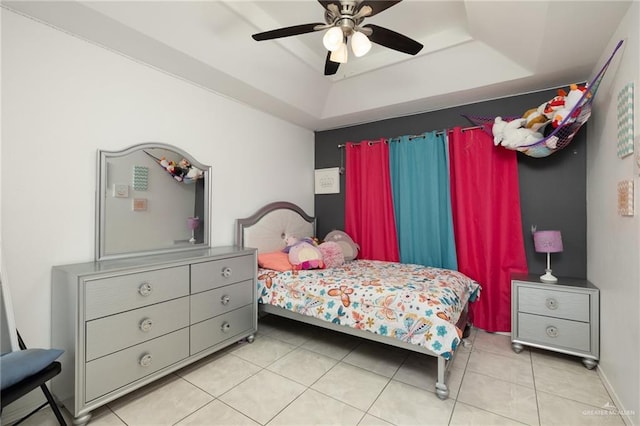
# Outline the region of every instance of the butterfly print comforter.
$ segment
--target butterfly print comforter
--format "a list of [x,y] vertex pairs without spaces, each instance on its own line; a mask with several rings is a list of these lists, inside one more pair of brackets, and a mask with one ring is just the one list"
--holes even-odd
[[458,271],[402,263],[365,260],[355,260],[336,268],[279,272],[267,269],[258,268],[258,291],[259,303],[269,304],[327,321],[395,338],[404,342],[422,346],[447,359],[451,357],[461,339],[462,331],[455,326],[468,300],[474,302],[479,296],[481,288],[478,283]]

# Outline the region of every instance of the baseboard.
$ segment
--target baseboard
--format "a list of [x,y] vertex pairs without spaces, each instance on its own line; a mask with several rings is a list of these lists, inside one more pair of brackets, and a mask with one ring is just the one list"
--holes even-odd
[[626,426],[640,426],[635,423],[632,417],[634,414],[631,410],[627,410],[623,405],[618,396],[600,365],[598,364],[597,371],[607,391],[612,398],[614,403],[618,410],[618,411]]

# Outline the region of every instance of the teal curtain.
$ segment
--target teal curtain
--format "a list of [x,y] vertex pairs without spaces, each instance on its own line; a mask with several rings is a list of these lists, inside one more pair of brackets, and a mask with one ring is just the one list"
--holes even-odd
[[450,195],[447,140],[446,135],[434,131],[418,136],[404,136],[390,140],[390,166],[393,200],[401,263],[410,263],[457,270],[457,263]]

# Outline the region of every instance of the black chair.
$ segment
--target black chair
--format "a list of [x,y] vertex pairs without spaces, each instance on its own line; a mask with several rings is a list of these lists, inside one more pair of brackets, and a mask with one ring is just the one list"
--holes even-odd
[[[60,410],[45,383],[61,372],[61,364],[57,361],[53,361],[35,373],[28,376],[22,379],[18,382],[0,390],[1,411],[7,406],[33,390],[40,387],[45,396],[47,401],[31,412],[14,424],[16,425],[22,422],[47,405],[50,405],[60,425],[66,426],[66,422],[61,413]],[[19,333],[17,333],[19,346],[21,350],[27,350],[26,346]]]

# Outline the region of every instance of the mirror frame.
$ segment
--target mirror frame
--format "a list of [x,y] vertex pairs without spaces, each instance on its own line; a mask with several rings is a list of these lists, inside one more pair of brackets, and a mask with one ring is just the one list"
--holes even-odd
[[[112,259],[127,258],[157,254],[180,252],[188,251],[210,247],[210,231],[211,222],[210,213],[211,191],[211,166],[205,165],[194,159],[190,154],[179,148],[165,143],[151,142],[134,145],[119,151],[98,150],[97,163],[96,206],[95,229],[95,260],[100,261]],[[165,247],[149,250],[119,253],[105,253],[105,235],[107,220],[106,216],[107,172],[107,160],[128,155],[144,149],[164,149],[174,152],[204,172],[204,196],[203,205],[204,227],[202,243],[173,248]]]

